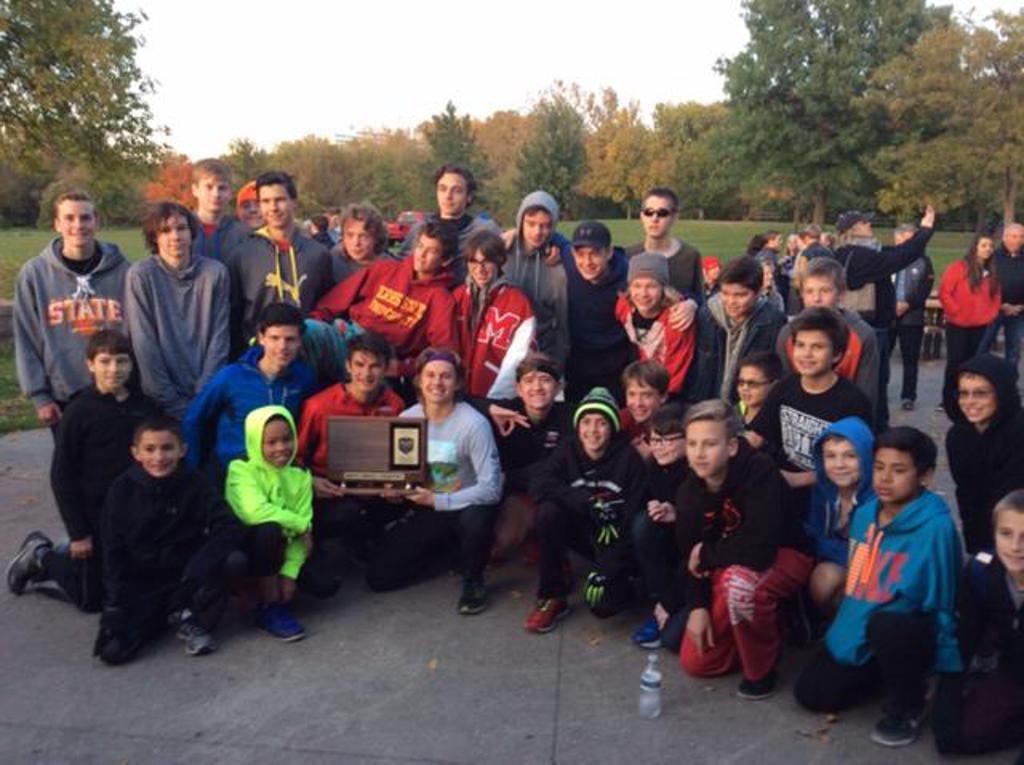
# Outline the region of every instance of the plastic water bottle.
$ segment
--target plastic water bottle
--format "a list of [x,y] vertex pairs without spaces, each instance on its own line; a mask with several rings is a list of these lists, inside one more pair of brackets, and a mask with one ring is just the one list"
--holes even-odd
[[647,655],[645,668],[641,676],[641,687],[638,705],[639,714],[641,718],[652,719],[659,717],[661,710],[661,701],[660,696],[662,676],[658,668],[658,653],[652,652]]

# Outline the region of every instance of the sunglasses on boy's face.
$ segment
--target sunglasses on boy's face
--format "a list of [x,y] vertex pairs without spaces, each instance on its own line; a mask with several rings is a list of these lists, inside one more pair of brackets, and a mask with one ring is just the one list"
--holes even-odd
[[666,218],[674,214],[674,210],[663,208],[643,208],[641,211],[642,215],[647,217]]

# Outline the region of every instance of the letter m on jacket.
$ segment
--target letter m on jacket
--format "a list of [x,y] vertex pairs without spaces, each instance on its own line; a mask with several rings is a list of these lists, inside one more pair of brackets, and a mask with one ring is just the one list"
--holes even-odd
[[516,313],[511,312],[501,313],[495,306],[490,306],[486,313],[483,331],[478,334],[478,342],[487,345],[492,345],[501,349],[507,350],[510,346],[516,330],[522,322],[522,317]]

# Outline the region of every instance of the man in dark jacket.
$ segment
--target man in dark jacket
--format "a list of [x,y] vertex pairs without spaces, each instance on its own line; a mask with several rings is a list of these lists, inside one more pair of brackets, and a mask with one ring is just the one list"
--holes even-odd
[[[879,390],[876,428],[880,431],[887,429],[889,418],[887,392],[890,373],[889,358],[890,354],[889,331],[896,317],[896,296],[892,276],[922,256],[934,230],[935,210],[929,205],[920,223],[920,228],[909,240],[898,246],[884,248],[872,234],[872,216],[858,211],[846,211],[838,217],[836,227],[840,240],[833,256],[845,267],[848,290],[845,307],[856,307],[864,319],[875,328],[879,354]],[[872,289],[875,296],[870,306],[854,303],[858,298],[865,299],[868,293],[859,292],[865,288]]]
[[[935,277],[931,260],[925,253],[897,274],[895,284],[896,298],[896,320],[889,334],[890,348],[894,350],[898,340],[904,369],[900,396],[903,410],[910,411],[914,408],[917,392],[918,368],[924,332],[925,314],[925,305],[931,292]],[[894,233],[894,245],[899,246],[910,240],[916,232],[916,227],[910,224],[898,226]]]
[[763,278],[763,268],[749,255],[730,260],[722,270],[719,280],[721,288],[698,312],[697,350],[683,391],[687,401],[696,402],[719,397],[734,403],[738,400],[735,383],[738,361],[756,350],[774,352],[778,333],[786,323],[786,315],[766,300],[759,299]]
[[1024,488],[1024,417],[1012,370],[1004,360],[992,355],[978,355],[961,365],[957,377],[957,408],[949,413],[955,422],[946,435],[946,449],[950,470],[956,486],[956,496],[967,548],[970,553],[991,548],[993,540],[990,515],[997,501],[1014,489]]
[[619,293],[626,288],[627,260],[621,248],[612,246],[610,230],[598,221],[584,221],[573,232],[571,254],[562,257],[567,280],[569,325],[571,349],[566,369],[566,399],[571,403],[577,402],[593,387],[602,387],[610,391],[618,401],[623,395],[620,377],[623,368],[635,358],[635,350],[615,315],[615,307]]
[[986,352],[992,345],[1000,327],[1004,328],[1005,336],[1005,357],[1017,379],[1020,354],[1020,346],[1024,339],[1024,224],[1012,223],[1005,226],[1001,244],[994,256],[995,269],[999,277],[1002,292],[1001,297],[1000,315],[996,322],[991,325],[980,346],[980,352]]

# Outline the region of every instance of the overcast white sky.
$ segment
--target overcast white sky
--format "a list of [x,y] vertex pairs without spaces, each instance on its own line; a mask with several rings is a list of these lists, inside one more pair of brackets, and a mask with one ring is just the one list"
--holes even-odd
[[[146,41],[138,57],[141,68],[158,83],[151,103],[156,124],[170,128],[169,144],[194,159],[223,153],[232,138],[247,137],[264,147],[310,134],[332,137],[383,127],[414,127],[453,101],[460,112],[483,118],[500,108],[527,111],[540,93],[558,79],[594,90],[611,85],[623,101],[637,100],[647,114],[657,102],[714,101],[723,98],[721,78],[712,70],[716,59],[739,52],[747,41],[738,0],[615,3],[538,0],[496,2],[388,0],[384,2],[315,2],[311,0],[252,0],[245,2],[206,0],[117,0],[121,10],[142,10],[149,17],[140,30]],[[983,18],[994,9],[1019,10],[1019,4],[1010,0],[952,0],[957,11]]]

